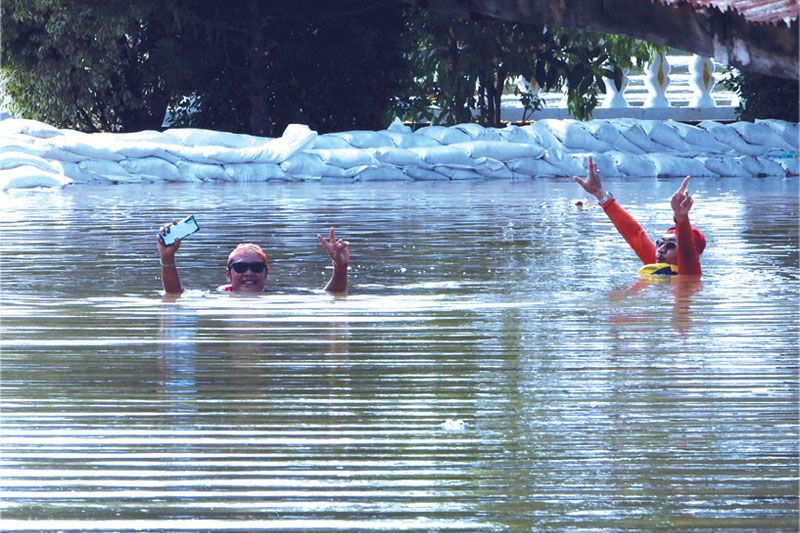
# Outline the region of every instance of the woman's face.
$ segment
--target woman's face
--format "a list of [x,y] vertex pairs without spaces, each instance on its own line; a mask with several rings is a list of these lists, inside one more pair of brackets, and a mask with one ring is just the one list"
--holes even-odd
[[247,293],[259,293],[263,291],[267,276],[268,269],[262,257],[254,251],[244,248],[237,251],[231,256],[226,272],[226,276],[230,283],[232,292]]

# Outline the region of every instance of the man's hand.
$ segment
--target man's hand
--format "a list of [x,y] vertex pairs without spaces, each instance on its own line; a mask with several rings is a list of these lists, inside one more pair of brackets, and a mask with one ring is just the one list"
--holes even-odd
[[180,245],[181,240],[177,240],[170,246],[165,245],[160,236],[164,234],[169,230],[169,228],[178,222],[173,220],[171,223],[167,224],[160,229],[156,239],[157,241],[157,246],[162,265],[163,264],[170,264],[174,263],[174,257]]
[[333,262],[337,266],[344,266],[348,265],[350,260],[349,245],[349,241],[340,240],[336,240],[334,227],[330,227],[329,241],[320,235],[318,237],[320,243],[326,250],[329,254]]
[[602,186],[600,178],[597,172],[597,168],[590,156],[588,159],[588,173],[586,179],[582,179],[577,176],[573,176],[573,180],[580,185],[581,185],[586,192],[596,197],[599,201],[604,197],[606,193]]
[[686,192],[690,180],[690,176],[686,176],[683,180],[681,185],[677,191],[671,196],[671,206],[674,213],[674,217],[676,222],[684,220],[688,218],[688,214],[693,204],[693,198]]

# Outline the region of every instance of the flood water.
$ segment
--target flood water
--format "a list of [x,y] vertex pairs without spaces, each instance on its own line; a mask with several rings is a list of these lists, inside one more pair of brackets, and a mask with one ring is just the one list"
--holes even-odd
[[[640,263],[599,208],[571,205],[583,192],[568,179],[504,182],[74,186],[59,192],[23,191],[0,195],[2,270],[2,438],[0,510],[3,530],[398,530],[745,529],[797,530],[798,517],[798,180],[752,179],[695,179],[692,220],[708,237],[702,282],[643,282],[635,275]],[[669,198],[680,180],[611,180],[606,186],[655,238],[670,224]],[[218,292],[228,251],[241,240],[262,243],[271,257],[267,293],[242,299]],[[155,233],[161,223],[194,213],[202,230],[184,241],[177,258],[186,292],[174,302],[161,297]],[[339,299],[323,292],[330,262],[315,238],[332,224],[351,244],[350,294]]]

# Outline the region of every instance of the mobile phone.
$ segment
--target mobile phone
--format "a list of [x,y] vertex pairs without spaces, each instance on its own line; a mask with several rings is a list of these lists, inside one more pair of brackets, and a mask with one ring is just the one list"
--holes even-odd
[[168,232],[159,234],[162,241],[166,246],[172,245],[176,240],[184,238],[196,232],[200,229],[193,215],[190,215],[169,227]]

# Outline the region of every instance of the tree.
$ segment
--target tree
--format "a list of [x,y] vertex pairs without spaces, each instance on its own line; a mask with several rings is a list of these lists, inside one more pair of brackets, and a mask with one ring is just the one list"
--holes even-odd
[[145,0],[134,2],[90,0],[8,0],[2,3],[2,73],[12,110],[30,118],[85,131],[124,131],[160,127],[168,104],[175,125],[202,127],[263,135],[279,135],[289,122],[303,122],[321,131],[361,128],[383,128],[388,122],[394,95],[407,80],[410,73],[404,49],[402,5],[388,0],[341,0],[332,3],[325,0],[232,0],[222,3],[211,0]]
[[[544,90],[567,88],[569,110],[578,118],[588,118],[596,105],[598,93],[605,91],[602,77],[621,78],[622,69],[632,66],[633,59],[642,64],[649,56],[648,45],[629,37],[570,32],[556,28],[478,20],[461,20],[422,11],[409,20],[409,29],[419,44],[411,56],[416,82],[398,99],[397,111],[416,120],[429,120],[449,124],[471,121],[475,112],[483,125],[497,126],[501,124],[500,103],[509,79],[521,76]],[[431,104],[441,109],[437,117],[430,110]],[[522,97],[530,100],[531,94]]]
[[724,82],[734,90],[740,97],[740,103],[737,109],[737,117],[741,120],[772,119],[779,119],[796,122],[800,119],[800,114],[798,107],[800,88],[796,79],[789,79],[766,76],[755,72],[739,71],[729,68]]

